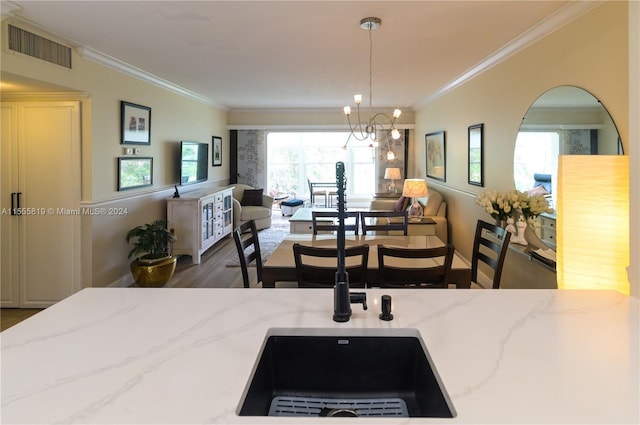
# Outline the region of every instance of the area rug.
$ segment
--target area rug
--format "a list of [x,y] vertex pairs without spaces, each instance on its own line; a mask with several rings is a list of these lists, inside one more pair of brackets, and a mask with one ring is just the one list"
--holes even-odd
[[[271,255],[283,240],[289,233],[289,223],[288,222],[275,223],[269,228],[261,230],[258,233],[261,251],[262,260],[263,264]],[[240,267],[240,262],[237,253],[234,253],[233,257],[227,261],[226,266],[229,267]],[[255,267],[254,263],[249,265]]]

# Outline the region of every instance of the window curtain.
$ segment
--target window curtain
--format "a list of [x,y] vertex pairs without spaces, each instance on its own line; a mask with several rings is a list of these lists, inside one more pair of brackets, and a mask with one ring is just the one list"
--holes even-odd
[[237,135],[237,173],[238,177],[237,182],[251,186],[255,188],[264,188],[266,184],[266,147],[265,143],[266,137],[266,131],[260,130],[238,130]]
[[[409,132],[408,130],[401,131],[401,137],[395,141],[391,136],[390,131],[379,131],[378,137],[381,141],[376,150],[376,193],[383,193],[387,192],[390,182],[384,178],[386,168],[399,168],[402,176],[406,179],[406,160]],[[390,149],[396,157],[392,160],[387,160],[387,154]],[[396,181],[395,183],[401,192],[403,181]]]

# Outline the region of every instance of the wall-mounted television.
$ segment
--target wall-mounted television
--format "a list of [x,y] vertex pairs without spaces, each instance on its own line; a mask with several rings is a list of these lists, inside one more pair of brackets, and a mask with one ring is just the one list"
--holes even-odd
[[180,184],[185,185],[191,184],[208,180],[208,171],[209,167],[208,158],[208,144],[204,143],[187,141],[181,141],[180,144],[179,164]]

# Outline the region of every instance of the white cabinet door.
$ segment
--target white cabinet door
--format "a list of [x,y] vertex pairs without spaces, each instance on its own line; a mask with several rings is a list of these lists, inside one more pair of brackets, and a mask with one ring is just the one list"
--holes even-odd
[[17,108],[13,105],[2,104],[1,113],[1,120],[0,173],[0,206],[1,210],[0,221],[0,284],[1,307],[19,307],[19,281],[17,276],[18,252],[14,249],[17,245],[18,227],[15,218],[11,214],[12,205],[17,201],[14,188],[17,187],[17,175],[13,171],[12,163],[17,162],[16,138],[17,126]]
[[[5,143],[12,143],[13,157],[2,159],[2,168],[11,168],[11,186],[7,193],[3,182],[3,207],[13,199],[15,207],[19,207],[19,215],[2,215],[3,249],[6,228],[14,239],[6,244],[14,257],[5,264],[4,249],[2,262],[3,268],[2,287],[18,288],[18,303],[20,307],[47,307],[79,290],[80,269],[80,107],[78,102],[25,102],[11,105],[16,116],[17,131],[10,130],[14,136],[11,141],[4,141],[5,112],[3,104],[3,152]],[[6,283],[4,270],[6,266],[12,269]],[[15,293],[12,300],[7,300],[8,305],[15,304]]]

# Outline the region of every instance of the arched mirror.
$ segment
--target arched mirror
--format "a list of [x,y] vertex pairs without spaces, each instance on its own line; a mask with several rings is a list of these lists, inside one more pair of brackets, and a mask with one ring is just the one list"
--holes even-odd
[[[543,93],[531,106],[523,119],[516,140],[514,154],[514,179],[516,190],[529,191],[535,188],[540,193],[544,193],[548,198],[552,207],[557,205],[555,197],[556,192],[558,155],[577,154],[600,154],[607,155],[623,153],[620,137],[614,122],[605,107],[590,93],[580,88],[571,86],[560,86]],[[539,235],[544,242],[555,248],[555,234],[546,238],[544,233]],[[554,214],[546,218],[554,220]]]

